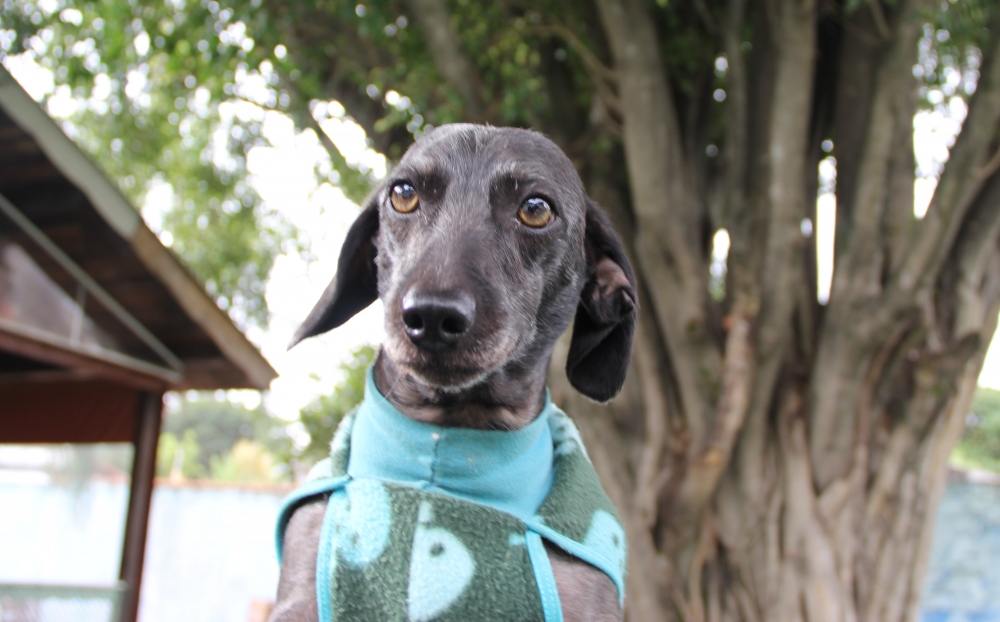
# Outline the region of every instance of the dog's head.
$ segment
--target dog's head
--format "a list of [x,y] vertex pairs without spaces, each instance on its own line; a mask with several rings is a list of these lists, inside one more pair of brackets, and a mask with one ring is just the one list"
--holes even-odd
[[533,366],[544,359],[576,313],[566,372],[573,387],[596,401],[609,401],[621,389],[631,352],[637,301],[634,273],[604,213],[586,196],[581,180],[566,155],[548,139],[532,131],[461,124],[440,127],[414,144],[366,203],[360,216],[350,229],[340,255],[337,274],[294,337],[292,344],[336,327],[380,297],[385,307],[386,338],[382,354],[418,381],[438,390],[457,391],[476,385],[501,370]]

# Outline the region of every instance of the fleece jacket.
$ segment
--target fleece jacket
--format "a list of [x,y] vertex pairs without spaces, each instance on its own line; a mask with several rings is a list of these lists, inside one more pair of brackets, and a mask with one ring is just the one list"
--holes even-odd
[[442,427],[413,421],[400,413],[379,393],[369,369],[363,403],[340,423],[331,446],[331,456],[314,467],[306,484],[288,496],[278,517],[277,540],[279,560],[287,521],[298,506],[322,496],[327,502],[317,561],[317,599],[320,621],[440,621],[503,620],[562,622],[561,605],[543,540],[594,566],[611,577],[623,601],[627,545],[617,512],[602,488],[573,421],[547,398],[543,410],[531,424],[518,431],[489,431]]

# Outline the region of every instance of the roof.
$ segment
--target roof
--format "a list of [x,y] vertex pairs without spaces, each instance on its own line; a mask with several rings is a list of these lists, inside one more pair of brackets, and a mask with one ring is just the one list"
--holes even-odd
[[113,348],[68,346],[26,326],[0,325],[0,366],[0,372],[33,369],[28,361],[43,360],[55,366],[72,368],[82,361],[103,375],[157,382],[170,389],[266,388],[277,373],[169,249],[163,246],[135,209],[103,172],[79,149],[1,66],[0,69],[0,219],[0,236],[23,248],[34,264],[72,300],[80,300],[81,291],[88,295],[85,314],[95,324],[94,331],[117,345]]

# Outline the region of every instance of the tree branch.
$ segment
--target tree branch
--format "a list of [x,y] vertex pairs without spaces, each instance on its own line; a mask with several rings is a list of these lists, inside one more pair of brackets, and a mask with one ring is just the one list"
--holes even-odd
[[868,3],[872,12],[875,24],[881,37],[888,40],[893,36],[881,5],[880,0],[869,0]]
[[442,0],[406,0],[423,35],[429,52],[444,81],[463,97],[470,119],[479,119],[483,115],[484,105],[478,89],[482,79],[462,49],[460,39],[452,27],[447,9]]
[[646,326],[654,321],[641,305],[640,314],[645,317],[638,322],[635,343],[635,362],[642,388],[644,423],[644,434],[636,471],[636,482],[633,503],[638,519],[648,528],[652,528],[656,521],[657,499],[657,490],[664,450],[667,443],[667,428],[669,420],[669,402],[665,393],[664,379],[666,375],[660,367],[653,340]]
[[592,74],[613,84],[617,84],[617,76],[613,70],[605,65],[579,38],[572,30],[563,24],[557,23],[552,23],[531,27],[528,31],[544,35],[551,35],[561,39],[575,52],[579,54],[585,65]]
[[917,222],[913,215],[915,158],[913,139],[913,119],[917,105],[917,96],[916,89],[912,88],[905,93],[895,125],[891,159],[889,164],[887,198],[882,227],[884,238],[884,246],[886,253],[884,275],[897,273],[903,261],[907,242],[912,238],[914,228]]
[[[904,291],[912,291],[920,286],[930,286],[937,277],[938,271],[948,254],[965,214],[985,183],[982,172],[992,158],[991,148],[997,135],[997,124],[1000,119],[1000,37],[994,37],[992,47],[984,52],[985,57],[977,90],[970,100],[968,115],[955,145],[951,150],[949,160],[927,212],[915,232],[912,244],[903,265],[894,279],[894,286]],[[1000,14],[994,21],[994,26],[1000,30]]]
[[[717,488],[719,479],[731,460],[734,445],[745,420],[749,406],[749,398],[754,379],[754,353],[751,328],[757,312],[753,279],[744,266],[730,262],[734,271],[744,273],[733,281],[731,314],[725,318],[724,324],[728,332],[721,372],[721,390],[711,428],[702,447],[694,448],[700,455],[688,463],[689,472],[675,502],[683,512],[698,513]],[[725,195],[727,216],[742,224],[746,216],[745,192],[747,160],[747,96],[746,69],[740,42],[746,4],[746,0],[729,0],[723,30],[723,43],[729,62],[729,100],[726,150]],[[742,227],[740,232],[733,231],[732,235],[743,238],[747,233]]]
[[[307,123],[310,116],[307,106],[311,98],[339,101],[372,141],[375,150],[391,158],[400,156],[413,140],[412,136],[403,126],[394,126],[390,131],[380,132],[376,130],[376,122],[385,115],[385,109],[381,100],[373,100],[364,91],[365,83],[359,83],[359,76],[367,76],[375,65],[395,63],[395,59],[385,58],[386,54],[378,48],[372,49],[371,42],[358,37],[354,30],[346,27],[323,11],[312,10],[303,15],[291,16],[289,7],[281,3],[268,3],[264,5],[271,21],[277,25],[297,66],[304,74],[317,76],[318,91],[303,94],[297,81],[285,80],[284,84],[294,100],[299,100],[299,114]],[[356,49],[358,53],[350,57],[336,53],[336,49],[341,46],[346,49]]]
[[812,111],[812,85],[814,78],[815,38],[815,3],[786,0],[778,6],[779,25],[774,34],[778,50],[775,84],[768,141],[769,175],[767,190],[769,220],[761,281],[762,301],[758,340],[758,357],[781,357],[782,343],[794,305],[794,295],[804,239],[799,231],[805,201],[804,185],[808,130]]
[[991,159],[982,167],[977,171],[980,178],[985,180],[995,173],[998,170],[1000,170],[1000,148],[999,146]]
[[[773,8],[770,35],[774,43],[775,71],[773,91],[769,98],[768,129],[762,140],[767,159],[762,207],[766,212],[765,239],[759,273],[760,303],[754,358],[755,371],[747,404],[750,427],[740,449],[743,458],[758,463],[766,428],[765,423],[792,333],[788,330],[799,296],[805,239],[800,233],[800,224],[808,199],[805,195],[805,183],[809,128],[813,108],[812,99],[815,64],[815,7],[813,3],[781,0]],[[748,481],[760,481],[755,469],[745,474]],[[761,492],[752,486],[755,501],[759,501]]]
[[883,53],[875,71],[875,83],[858,163],[856,185],[845,189],[850,210],[846,234],[837,233],[839,248],[830,303],[822,331],[810,388],[810,449],[817,486],[822,489],[846,473],[850,467],[855,430],[855,408],[851,405],[873,355],[881,344],[876,342],[888,335],[879,335],[880,327],[888,325],[886,318],[895,317],[897,300],[888,308],[881,304],[880,315],[872,316],[870,306],[881,299],[884,255],[882,225],[885,212],[898,115],[907,113],[906,96],[913,80],[909,68],[913,62],[921,29],[917,16],[926,0],[912,0],[899,3],[894,37],[890,47]]
[[[991,259],[997,254],[997,246],[1000,241],[1000,174],[993,174],[971,208],[956,243],[950,270],[955,280],[954,287],[944,290],[953,294],[949,297],[956,305],[956,315],[951,331],[954,338],[959,338],[977,330],[986,319],[982,317],[991,302],[984,299],[984,282]],[[987,341],[991,335],[982,334],[982,338]]]
[[699,18],[708,32],[714,35],[718,32],[718,27],[709,9],[704,0],[693,0],[693,6]]
[[864,152],[878,69],[877,59],[886,46],[886,41],[871,32],[876,29],[870,6],[866,4],[848,16],[838,15],[838,21],[842,27],[839,57],[837,63],[836,101],[834,105],[833,136],[837,161],[836,184],[837,205],[836,214],[836,249],[847,248],[846,240],[850,239],[853,209],[861,167],[861,160]]
[[[916,60],[917,43],[922,32],[922,24],[917,18],[926,0],[900,2],[895,36],[889,49],[885,51],[876,71],[875,85],[864,137],[864,146],[858,159],[858,178],[850,199],[852,207],[849,235],[839,256],[831,296],[838,309],[847,309],[858,297],[867,298],[881,291],[882,262],[880,257],[882,236],[881,226],[889,189],[889,171],[898,119],[911,111],[907,105],[907,95],[914,89],[914,79],[909,69]],[[878,0],[872,0],[873,11]]]
[[613,88],[617,85],[617,77],[613,70],[607,67],[576,35],[571,29],[561,24],[550,24],[531,27],[530,31],[542,35],[548,35],[557,37],[562,40],[575,52],[579,54],[591,78],[596,93],[605,107],[618,115],[622,115],[622,105]]
[[671,359],[685,363],[676,366],[679,397],[692,439],[700,444],[711,416],[710,400],[721,369],[719,353],[706,326],[704,311],[707,299],[707,275],[700,245],[700,207],[694,198],[681,150],[682,141],[675,107],[660,58],[656,33],[648,12],[639,0],[598,0],[597,4],[615,65],[622,107],[624,143],[633,207],[637,223],[636,256],[640,271],[649,282],[658,284],[650,293],[658,322],[667,342]]
[[730,461],[736,440],[743,425],[748,408],[753,374],[753,350],[751,342],[751,323],[746,317],[736,315],[727,317],[729,327],[723,369],[721,392],[711,430],[699,455],[688,462],[687,472],[671,508],[683,517],[690,518],[699,515],[715,492],[719,481]]
[[[744,198],[747,191],[746,184],[748,155],[747,150],[748,84],[746,62],[741,48],[746,0],[728,0],[722,38],[728,64],[727,109],[726,139],[723,156],[725,160],[724,197],[725,206],[723,224],[729,226],[731,239],[739,234],[730,221],[741,222],[745,219],[746,202]],[[743,282],[737,286],[741,289],[747,288]]]

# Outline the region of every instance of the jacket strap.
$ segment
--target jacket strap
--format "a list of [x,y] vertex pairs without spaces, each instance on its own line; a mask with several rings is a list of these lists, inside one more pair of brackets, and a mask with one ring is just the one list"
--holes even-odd
[[525,534],[525,540],[529,557],[539,592],[545,622],[563,622],[562,608],[557,587],[549,558],[541,537],[538,533],[529,529]]
[[295,510],[311,499],[320,496],[327,495],[343,487],[350,480],[348,476],[316,479],[308,482],[288,495],[283,502],[279,512],[276,528],[276,546],[278,562],[281,565],[284,535],[287,524]]

